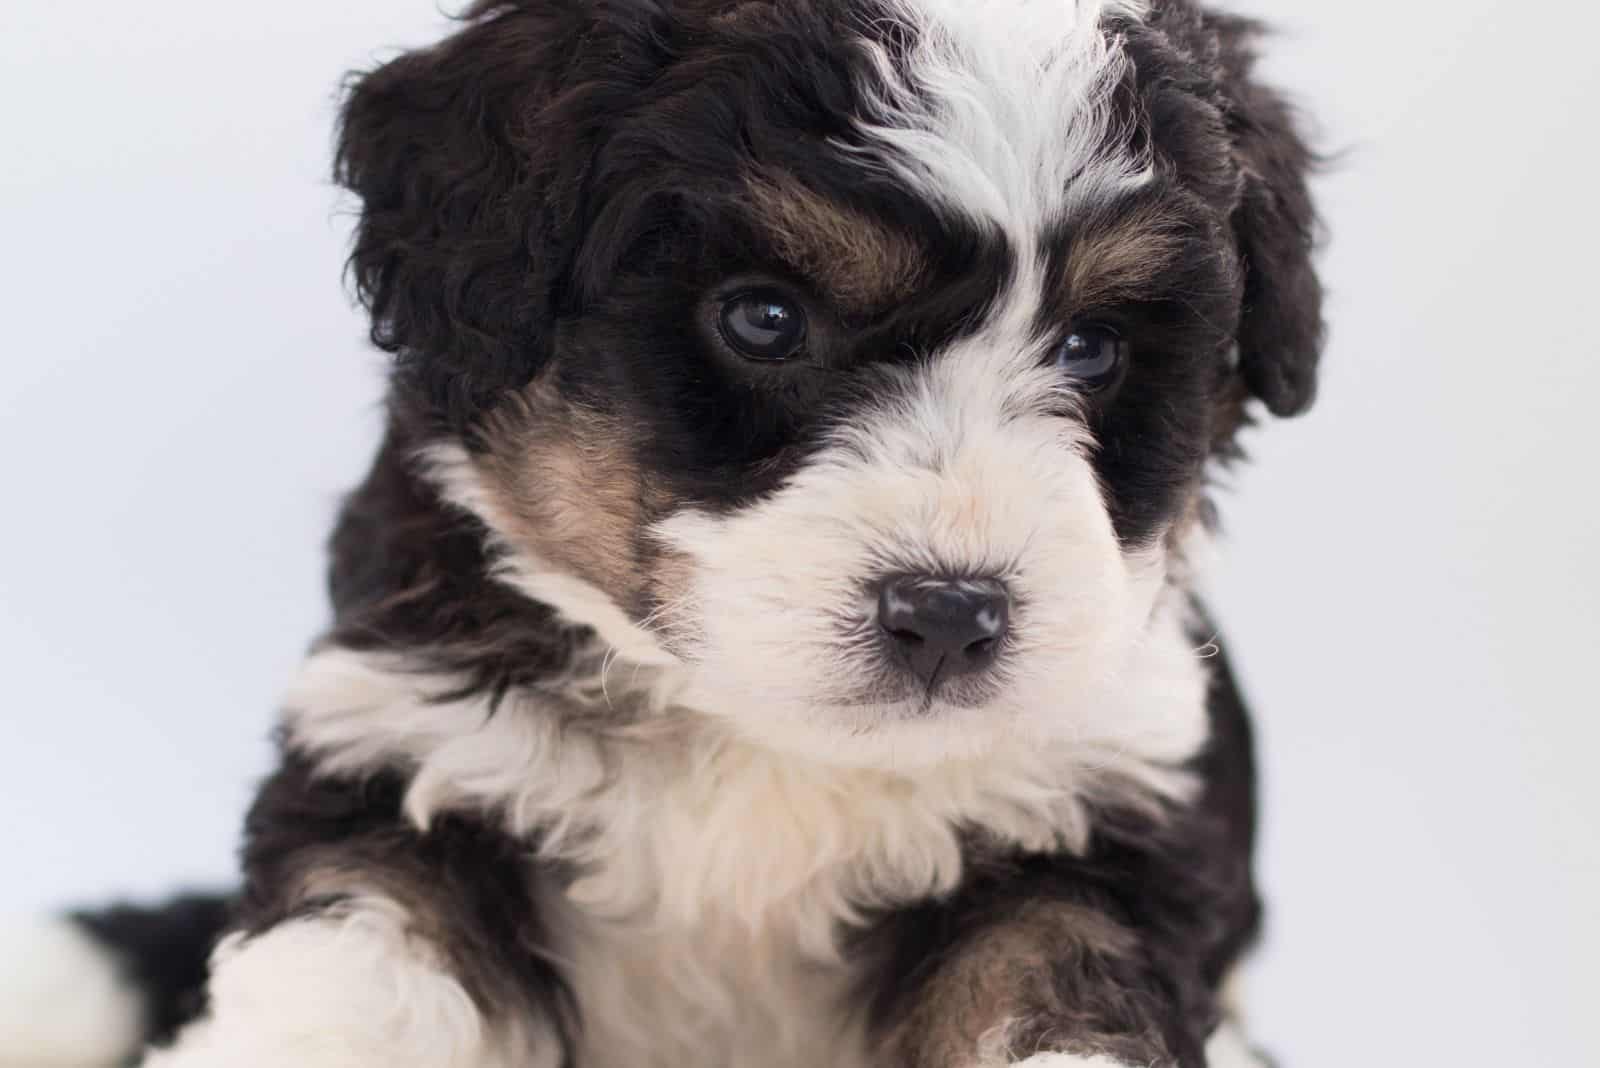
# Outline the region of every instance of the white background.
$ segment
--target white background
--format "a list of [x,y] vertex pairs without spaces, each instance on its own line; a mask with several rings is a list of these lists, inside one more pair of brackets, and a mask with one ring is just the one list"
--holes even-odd
[[[1213,597],[1258,709],[1267,783],[1264,877],[1273,905],[1270,939],[1252,983],[1255,1030],[1295,1068],[1365,1065],[1522,1066],[1600,1064],[1594,1023],[1600,931],[1600,698],[1595,695],[1600,579],[1596,193],[1599,13],[1575,0],[1528,5],[1509,0],[1254,2],[1286,29],[1268,66],[1320,120],[1323,145],[1347,151],[1319,188],[1333,239],[1326,257],[1333,331],[1321,404],[1306,420],[1264,428],[1224,505],[1229,531]],[[0,347],[0,858],[0,909],[29,909],[229,880],[239,812],[270,754],[265,741],[276,693],[324,618],[320,547],[339,495],[358,476],[376,434],[380,370],[339,282],[347,219],[325,177],[336,86],[343,71],[434,36],[443,23],[430,0],[279,0],[272,4],[78,2],[7,4],[0,18]]]

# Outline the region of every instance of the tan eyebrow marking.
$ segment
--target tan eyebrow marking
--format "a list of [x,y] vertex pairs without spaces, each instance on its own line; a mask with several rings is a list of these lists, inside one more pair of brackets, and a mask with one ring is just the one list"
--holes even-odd
[[784,262],[852,311],[867,311],[910,294],[928,271],[927,252],[911,237],[893,230],[855,210],[832,201],[784,174],[751,176],[747,183],[759,223],[773,241]]
[[1181,253],[1187,244],[1183,220],[1158,205],[1145,205],[1130,213],[1103,222],[1091,218],[1077,231],[1068,250],[1064,281],[1076,307],[1097,306],[1148,296],[1148,290]]

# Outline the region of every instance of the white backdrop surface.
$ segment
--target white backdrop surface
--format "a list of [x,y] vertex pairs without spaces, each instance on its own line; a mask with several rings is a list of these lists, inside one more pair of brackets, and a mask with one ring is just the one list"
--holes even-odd
[[[1309,417],[1256,433],[1253,465],[1234,476],[1213,599],[1257,709],[1266,779],[1263,875],[1272,902],[1270,936],[1251,983],[1254,1031],[1296,1068],[1384,1065],[1516,1066],[1600,1064],[1592,1013],[1600,988],[1600,701],[1593,681],[1600,640],[1600,441],[1596,176],[1600,10],[1578,2],[1253,0],[1247,6],[1284,27],[1267,66],[1319,120],[1324,145],[1344,152],[1319,187],[1332,238],[1325,260],[1333,331],[1321,404]],[[358,475],[375,438],[380,371],[338,277],[348,220],[325,178],[335,91],[342,72],[435,36],[445,23],[429,0],[283,0],[271,5],[81,2],[8,5],[0,17],[0,234],[0,345],[0,666],[0,911],[228,882],[237,825],[253,781],[265,770],[274,697],[324,618],[320,548],[339,495]]]

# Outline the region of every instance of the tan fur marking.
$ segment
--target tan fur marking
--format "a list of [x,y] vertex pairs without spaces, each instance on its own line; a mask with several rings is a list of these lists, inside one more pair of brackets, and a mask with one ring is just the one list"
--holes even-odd
[[1055,902],[1043,902],[1021,908],[1015,916],[982,932],[957,950],[922,991],[912,1010],[887,1037],[888,1063],[906,1068],[972,1068],[973,1064],[1010,1063],[1042,1050],[1011,1048],[1011,1031],[1031,1031],[1041,1017],[1060,1021],[1059,1043],[1051,1042],[1050,1051],[1089,1052],[1096,1048],[1093,1023],[1081,1029],[1072,1026],[1077,1007],[1061,1004],[1061,992],[1054,987],[1057,966],[1076,967],[1080,962],[1127,957],[1137,949],[1134,937],[1106,917],[1088,908]]
[[489,448],[477,462],[508,529],[500,532],[548,568],[577,576],[599,588],[625,606],[634,603],[641,586],[638,534],[643,520],[643,488],[637,462],[624,446],[630,436],[605,415],[571,403],[542,381],[529,387],[490,417],[484,431]]
[[926,271],[925,254],[914,241],[853,210],[832,202],[785,175],[769,175],[750,179],[750,193],[760,219],[786,263],[852,311],[867,311],[912,292]]
[[1096,307],[1145,296],[1160,274],[1182,251],[1184,239],[1176,221],[1156,206],[1149,206],[1097,227],[1092,219],[1080,231],[1069,250],[1065,281],[1076,307]]
[[594,585],[635,617],[688,595],[692,571],[677,554],[649,541],[644,529],[672,505],[665,492],[647,482],[626,443],[632,439],[617,418],[570,402],[544,381],[533,384],[490,416],[483,431],[488,448],[475,462],[492,499],[497,532],[543,569],[571,575]]

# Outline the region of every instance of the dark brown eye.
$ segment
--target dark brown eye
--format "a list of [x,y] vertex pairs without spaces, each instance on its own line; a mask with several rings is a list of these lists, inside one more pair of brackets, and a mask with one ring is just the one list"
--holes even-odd
[[720,330],[724,339],[736,352],[750,359],[768,361],[789,359],[797,354],[803,346],[806,335],[805,315],[798,301],[776,289],[761,289],[741,293],[727,300],[722,306],[719,317]]
[[1130,355],[1131,347],[1127,340],[1111,328],[1094,324],[1075,325],[1070,334],[1054,351],[1053,360],[1056,366],[1091,390],[1102,389],[1114,383],[1121,373]]

